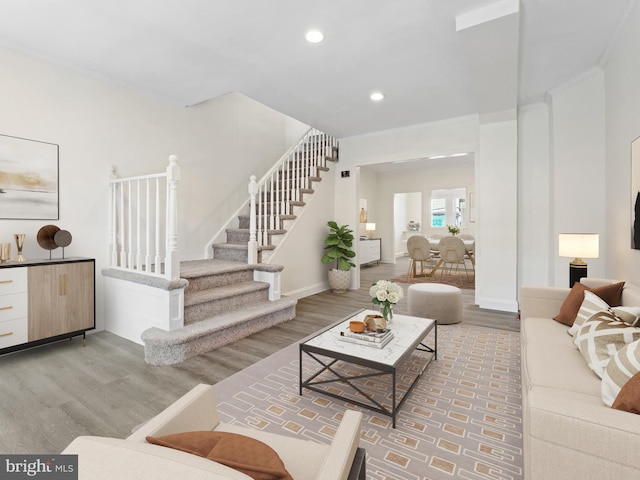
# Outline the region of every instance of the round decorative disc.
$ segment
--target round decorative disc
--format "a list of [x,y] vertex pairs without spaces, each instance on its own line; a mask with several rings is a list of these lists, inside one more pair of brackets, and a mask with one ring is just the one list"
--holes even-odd
[[37,242],[43,249],[48,250],[52,250],[58,248],[58,246],[54,240],[55,234],[60,230],[58,226],[52,225],[45,225],[38,231],[37,236]]
[[72,240],[72,237],[69,231],[65,230],[58,230],[54,235],[54,241],[56,245],[63,248],[69,246]]

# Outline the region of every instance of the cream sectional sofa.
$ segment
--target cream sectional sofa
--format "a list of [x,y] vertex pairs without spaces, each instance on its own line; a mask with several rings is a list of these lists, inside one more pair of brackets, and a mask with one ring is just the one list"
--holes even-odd
[[[267,444],[276,451],[294,480],[331,480],[364,479],[363,452],[359,448],[361,412],[346,411],[331,444],[326,445],[219,422],[214,392],[210,385],[200,384],[158,415],[143,425],[125,440],[112,438],[83,436],[75,439],[62,453],[78,455],[80,480],[95,480],[190,479],[251,480],[249,476],[238,471],[204,458],[177,450],[147,443],[145,438],[183,432],[210,430],[232,432],[252,437]],[[357,450],[361,466],[354,462]],[[362,469],[356,468],[351,472],[353,465]]]
[[[589,368],[567,332],[568,327],[552,319],[559,311],[570,288],[522,286],[520,295],[521,327],[524,458],[524,480],[581,479],[637,480],[640,476],[640,416],[606,407],[601,398],[601,380]],[[622,295],[622,305],[640,306],[640,287],[626,283]],[[581,282],[591,288],[618,282],[613,280],[584,278]]]

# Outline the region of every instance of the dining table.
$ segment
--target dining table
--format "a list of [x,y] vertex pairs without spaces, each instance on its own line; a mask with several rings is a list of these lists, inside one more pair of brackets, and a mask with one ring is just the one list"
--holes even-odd
[[[474,256],[475,248],[475,240],[466,239],[462,239],[465,246],[465,251],[466,255],[475,269],[475,260]],[[432,277],[444,263],[444,259],[440,257],[437,263],[432,267],[430,271],[426,272],[422,269],[420,276]],[[430,244],[433,250],[437,250],[440,242],[440,238],[428,238]],[[413,268],[412,277],[418,277],[416,270],[416,264],[414,261]]]

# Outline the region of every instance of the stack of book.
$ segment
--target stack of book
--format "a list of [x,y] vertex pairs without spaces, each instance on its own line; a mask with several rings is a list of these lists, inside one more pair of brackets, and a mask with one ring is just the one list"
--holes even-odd
[[389,342],[393,337],[393,333],[391,330],[387,329],[382,332],[367,332],[357,333],[351,332],[348,326],[346,329],[340,332],[340,340],[376,348],[382,348],[389,343]]

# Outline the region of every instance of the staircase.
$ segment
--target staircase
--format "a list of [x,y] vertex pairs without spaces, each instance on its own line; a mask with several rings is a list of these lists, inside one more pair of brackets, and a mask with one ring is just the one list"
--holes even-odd
[[246,336],[294,318],[297,300],[284,297],[273,301],[269,300],[269,283],[254,280],[255,271],[281,271],[281,266],[249,265],[245,263],[215,259],[203,260],[181,262],[181,276],[189,282],[184,293],[184,327],[177,330],[169,331],[153,328],[147,330],[141,335],[145,345],[145,362],[155,365],[167,365],[179,363],[189,358],[215,349]]
[[[279,171],[276,178],[276,186],[263,196],[260,208],[256,210],[257,225],[265,225],[266,239],[258,248],[258,263],[268,263],[272,253],[281,242],[293,225],[306,204],[305,200],[314,193],[313,184],[322,181],[321,173],[331,170],[326,165],[338,161],[338,147],[331,147],[329,153],[311,143],[304,147],[301,152],[296,153],[294,161],[290,162],[287,171]],[[226,242],[213,244],[213,258],[217,259],[248,263],[248,244],[250,237],[250,214],[246,212],[238,216],[238,228],[226,228]],[[305,163],[306,157],[323,155],[322,163],[311,167]],[[277,205],[282,207],[279,212],[273,212]],[[290,198],[283,207],[283,199]]]
[[[143,252],[137,252],[129,245],[135,242],[135,236],[127,242],[126,224],[118,218],[129,218],[129,225],[136,225],[134,211],[129,207],[128,213],[113,216],[112,266],[116,266],[106,275],[140,283],[167,291],[171,313],[170,319],[142,331],[146,362],[155,365],[176,364],[282,322],[294,319],[297,300],[280,296],[279,275],[283,267],[268,264],[272,254],[283,242],[314,191],[313,185],[321,180],[321,173],[329,170],[327,165],[338,160],[337,142],[321,132],[310,130],[300,142],[294,147],[257,183],[253,176],[249,188],[251,199],[246,209],[224,229],[227,242],[211,244],[213,258],[182,262],[171,269],[180,271],[180,279],[152,270],[151,265],[168,264],[156,255],[155,263]],[[128,180],[113,180],[111,205],[124,210],[128,199],[136,194],[138,203],[145,195],[140,186],[141,178]],[[177,228],[174,220],[167,236],[167,258],[171,258],[171,245],[177,245]],[[171,291],[178,292],[188,281],[181,306]],[[183,309],[183,322],[175,328],[176,309]],[[175,199],[174,187],[168,182],[167,192]],[[145,265],[140,265],[142,258],[147,258]],[[133,187],[125,182],[137,182]],[[170,211],[178,209],[176,204]],[[147,236],[147,244],[152,243]]]

